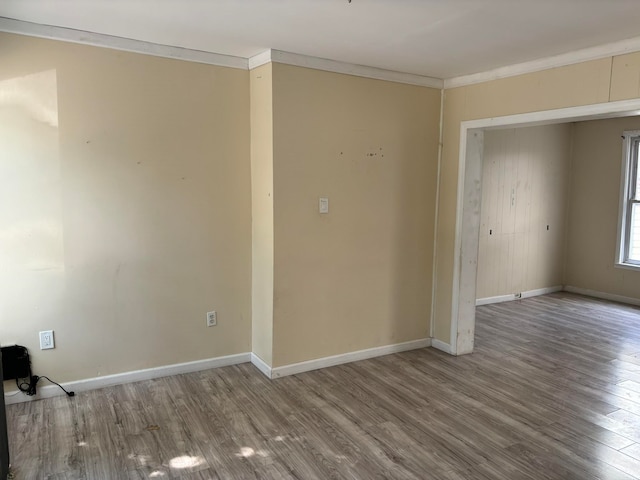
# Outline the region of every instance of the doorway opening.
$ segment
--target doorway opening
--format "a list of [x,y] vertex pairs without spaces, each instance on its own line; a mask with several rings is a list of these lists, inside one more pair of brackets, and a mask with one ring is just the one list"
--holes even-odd
[[482,170],[484,147],[484,132],[489,130],[542,125],[640,115],[640,99],[583,106],[461,122],[459,154],[455,240],[455,248],[451,318],[450,347],[454,356],[473,352],[475,328],[476,282],[478,260],[482,191]]

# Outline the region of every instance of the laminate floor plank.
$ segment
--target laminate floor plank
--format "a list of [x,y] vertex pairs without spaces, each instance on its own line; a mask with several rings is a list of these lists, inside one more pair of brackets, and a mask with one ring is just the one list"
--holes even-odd
[[632,457],[637,460],[640,460],[640,444],[636,443],[633,444],[628,446],[622,449],[621,452],[627,455]]
[[245,364],[78,393],[75,398],[59,397],[7,406],[13,478],[35,480],[110,480],[173,479],[195,480],[262,479],[397,479],[472,480],[640,479],[640,308],[564,293],[555,294],[477,308],[475,354],[455,358],[430,348],[366,360],[270,381],[250,364]]

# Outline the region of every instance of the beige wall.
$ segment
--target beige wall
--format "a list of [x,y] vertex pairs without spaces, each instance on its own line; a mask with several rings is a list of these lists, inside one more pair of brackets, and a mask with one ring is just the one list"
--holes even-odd
[[617,56],[613,58],[611,85],[610,97],[610,101],[625,100],[640,97],[640,52],[636,52],[628,54]]
[[[279,366],[336,354],[429,337],[429,329],[440,94],[439,90],[356,77],[278,64],[273,64],[275,229],[274,344],[273,366]],[[319,196],[329,196],[330,214],[318,214]]]
[[[346,352],[429,337],[440,92],[434,89],[392,83],[275,64],[248,72],[12,35],[2,35],[2,121],[5,179],[2,224],[4,298],[0,333],[3,343],[23,343],[34,353],[34,371],[67,381],[253,350],[270,365],[276,366]],[[56,350],[40,352],[36,333],[46,328],[56,330]],[[331,213],[320,217],[316,204],[320,195],[330,196]],[[219,326],[205,328],[205,311],[218,310]]]
[[272,63],[250,71],[251,131],[251,167],[252,191],[252,352],[269,365],[272,365],[273,329],[274,222],[273,157],[273,132]]
[[[446,90],[437,223],[435,219],[439,106],[439,90],[275,64],[250,72],[6,34],[0,34],[0,112],[2,151],[0,226],[1,283],[0,342],[26,344],[34,354],[34,369],[65,381],[248,351],[252,348],[273,366],[427,337],[430,325],[432,275],[435,270],[434,338],[449,343],[454,256],[460,122],[467,120],[640,97],[640,52],[469,86]],[[37,345],[37,331],[54,328],[58,348],[41,353]],[[219,326],[204,328],[205,312],[213,308],[219,312]],[[318,215],[318,196],[330,197],[330,214]],[[436,264],[432,261],[435,232]]]
[[570,210],[565,283],[571,286],[633,298],[640,299],[640,272],[614,267],[617,237],[622,159],[622,141],[621,136],[625,130],[640,130],[640,117],[629,117],[576,123],[571,184]]
[[495,297],[562,285],[567,207],[568,203],[568,186],[572,132],[571,123],[545,126],[486,131],[484,135],[484,146],[482,184],[482,198],[477,277],[477,298]]
[[[0,337],[3,344],[22,343],[32,351],[34,372],[65,381],[251,351],[251,222],[249,96],[249,72],[0,33]],[[38,330],[55,329],[56,349],[39,351]],[[218,311],[218,327],[205,327],[205,313],[214,309]]]
[[443,141],[443,149],[439,190],[440,194],[436,240],[436,289],[434,315],[434,337],[446,343],[450,342],[455,245],[459,148],[461,122],[468,120],[593,104],[638,97],[640,87],[634,81],[640,74],[640,52],[613,58],[607,58],[479,84],[445,90]]

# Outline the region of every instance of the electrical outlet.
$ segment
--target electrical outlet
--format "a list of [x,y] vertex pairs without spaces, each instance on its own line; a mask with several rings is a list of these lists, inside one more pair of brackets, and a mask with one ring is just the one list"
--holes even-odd
[[41,350],[47,349],[51,349],[55,348],[54,339],[54,333],[51,329],[50,331],[43,331],[39,332],[40,342],[40,346]]
[[207,326],[209,327],[216,326],[217,324],[217,311],[207,312]]

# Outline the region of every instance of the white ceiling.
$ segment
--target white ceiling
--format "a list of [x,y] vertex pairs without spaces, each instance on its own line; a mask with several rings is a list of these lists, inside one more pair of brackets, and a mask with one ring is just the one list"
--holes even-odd
[[64,27],[162,44],[248,58],[270,48],[357,64],[441,78],[448,78],[487,70],[640,36],[640,0],[354,0],[349,4],[347,0],[1,0],[0,17]]

